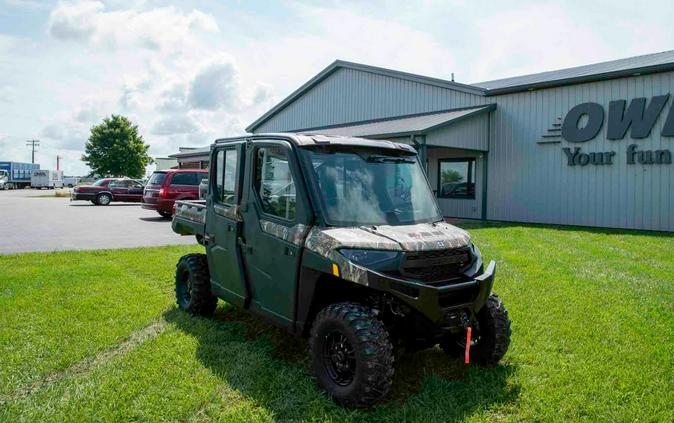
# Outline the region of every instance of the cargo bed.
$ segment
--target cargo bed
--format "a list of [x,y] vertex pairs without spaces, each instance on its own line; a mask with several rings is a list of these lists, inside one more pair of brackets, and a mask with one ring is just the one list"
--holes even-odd
[[206,214],[207,208],[204,200],[192,200],[188,201],[175,201],[175,212],[172,223],[172,227],[175,232],[181,235],[194,235],[198,237],[202,237],[205,231]]

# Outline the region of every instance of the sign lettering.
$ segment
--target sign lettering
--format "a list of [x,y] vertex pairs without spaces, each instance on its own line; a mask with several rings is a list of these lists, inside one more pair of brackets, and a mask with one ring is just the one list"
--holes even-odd
[[[643,139],[649,137],[657,121],[669,99],[670,94],[665,94],[652,97],[649,102],[646,98],[633,98],[628,105],[626,100],[614,100],[609,102],[607,120],[607,127],[606,138],[613,141],[624,139],[628,132],[631,139]],[[596,137],[600,132],[604,124],[606,112],[602,105],[594,102],[585,102],[577,105],[570,109],[561,123],[553,123],[553,127],[542,137],[554,139],[551,141],[541,141],[540,144],[557,143],[560,137],[567,142],[576,144],[588,142]],[[568,166],[607,165],[613,165],[616,154],[614,151],[596,152],[584,152],[581,147],[566,147],[562,149]],[[626,149],[625,164],[672,164],[672,152],[668,150],[639,150],[638,144],[630,144]],[[670,107],[660,134],[664,137],[674,137],[674,107]]]

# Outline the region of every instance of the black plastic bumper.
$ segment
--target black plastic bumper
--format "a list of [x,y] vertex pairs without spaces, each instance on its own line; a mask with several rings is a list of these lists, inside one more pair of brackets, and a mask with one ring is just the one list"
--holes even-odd
[[481,274],[471,278],[467,277],[453,283],[441,284],[435,286],[428,284],[401,279],[375,272],[368,271],[367,277],[369,285],[373,288],[389,292],[425,316],[433,322],[441,322],[449,312],[463,310],[479,311],[485,304],[492,290],[495,274],[495,262],[491,261]]

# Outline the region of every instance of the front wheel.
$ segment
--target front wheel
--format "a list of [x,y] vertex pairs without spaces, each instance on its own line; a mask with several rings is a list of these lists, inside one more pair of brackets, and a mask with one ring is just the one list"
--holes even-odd
[[103,193],[105,194],[101,194],[96,197],[96,203],[97,205],[106,206],[110,204],[112,200],[112,199],[111,195],[107,194]]
[[171,219],[172,217],[172,213],[164,211],[158,211],[159,215],[164,218],[167,219]]
[[[477,314],[477,325],[474,329],[471,344],[471,360],[482,366],[489,367],[496,366],[506,353],[510,343],[511,325],[505,305],[497,295],[491,294],[483,307]],[[448,336],[440,342],[440,346],[447,355],[459,356],[465,353],[466,333],[460,335]]]
[[310,342],[311,367],[318,384],[338,403],[350,407],[362,408],[369,407],[386,396],[392,383],[394,368],[393,348],[387,331],[372,309],[355,303],[338,303],[329,306],[318,313],[312,326]]
[[176,298],[178,306],[182,309],[195,315],[208,316],[212,315],[217,305],[217,297],[212,294],[210,280],[210,275],[206,255],[202,254],[189,254],[181,257],[177,265],[175,278],[176,284]]

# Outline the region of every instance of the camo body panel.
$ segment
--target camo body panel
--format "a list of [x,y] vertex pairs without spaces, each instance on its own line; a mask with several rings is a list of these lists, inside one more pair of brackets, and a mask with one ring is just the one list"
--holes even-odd
[[175,213],[176,216],[199,223],[204,224],[206,220],[206,215],[207,209],[205,204],[192,203],[184,202],[176,202]]
[[266,220],[260,220],[261,230],[266,233],[277,238],[280,238],[297,246],[301,246],[305,238],[309,228],[306,225],[299,223],[291,227],[289,227],[273,222]]
[[470,236],[466,231],[445,222],[439,222],[434,224],[421,224],[398,226],[377,226],[375,232],[389,238],[395,239],[405,251],[420,251],[461,248],[467,246],[470,241]]
[[306,239],[305,244],[306,248],[332,261],[338,265],[340,270],[340,278],[368,286],[367,270],[349,261],[337,251],[342,248],[383,250],[388,251],[420,251],[459,248],[468,245],[470,238],[466,231],[444,222],[433,224],[423,224],[395,226],[333,228],[323,229],[313,226]]
[[227,206],[215,205],[215,213],[226,218],[239,222],[243,220],[239,212],[239,205]]

